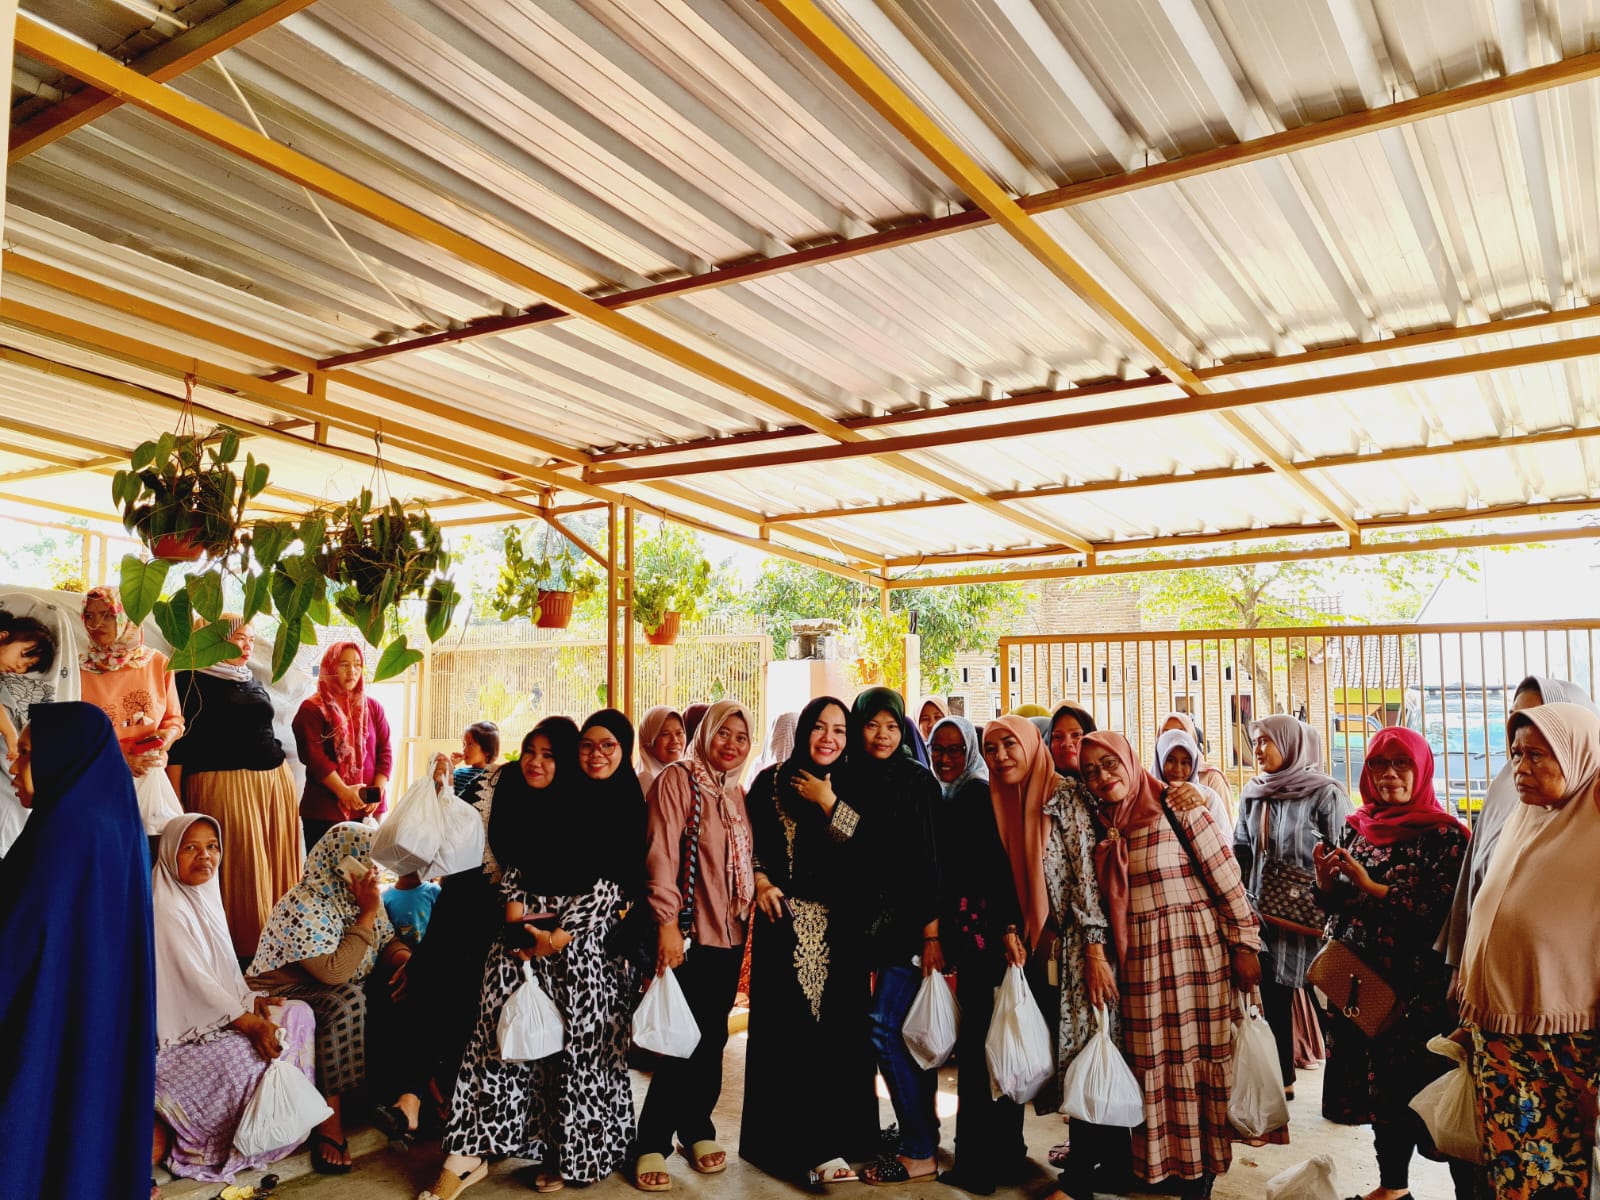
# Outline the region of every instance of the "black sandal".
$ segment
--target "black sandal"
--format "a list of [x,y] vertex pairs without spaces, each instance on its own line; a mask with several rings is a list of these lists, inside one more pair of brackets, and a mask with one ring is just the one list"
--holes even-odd
[[419,1129],[411,1127],[404,1112],[396,1105],[379,1104],[374,1106],[373,1113],[374,1123],[387,1137],[391,1144],[395,1144],[405,1148],[410,1148],[416,1139]]
[[913,1176],[897,1155],[884,1155],[860,1173],[860,1181],[871,1186],[896,1186],[919,1181],[934,1182],[938,1179],[938,1171],[926,1172]]
[[353,1169],[354,1163],[330,1162],[319,1151],[325,1146],[338,1151],[340,1155],[348,1154],[348,1139],[336,1141],[324,1134],[319,1130],[313,1130],[309,1137],[312,1167],[315,1172],[327,1175],[342,1175],[350,1173]]

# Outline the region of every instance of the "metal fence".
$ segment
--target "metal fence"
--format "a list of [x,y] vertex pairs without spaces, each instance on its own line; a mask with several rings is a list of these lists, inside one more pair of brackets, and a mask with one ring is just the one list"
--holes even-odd
[[[603,637],[572,637],[515,623],[474,627],[458,642],[432,648],[422,668],[421,750],[458,748],[462,729],[475,721],[489,719],[501,724],[506,749],[540,718],[558,713],[580,720],[596,709],[621,700],[606,695],[606,643]],[[665,703],[681,708],[692,702],[734,698],[747,705],[757,720],[753,735],[759,738],[765,731],[764,673],[773,651],[769,636],[723,624],[691,627],[672,647],[650,646],[641,640],[633,650],[633,704],[635,720],[653,705]]]
[[1435,755],[1435,790],[1442,801],[1467,819],[1478,810],[1491,780],[1506,761],[1505,725],[1517,683],[1530,674],[1568,679],[1593,694],[1600,622],[1556,621],[1520,624],[1387,625],[1005,637],[1000,640],[1000,668],[1007,708],[1071,700],[1091,710],[1100,726],[1125,733],[1145,760],[1153,760],[1158,725],[1173,711],[1189,712],[1204,735],[1208,757],[1237,787],[1255,771],[1248,730],[1254,718],[1288,712],[1307,721],[1322,735],[1327,768],[1355,795],[1368,737],[1386,725],[1404,725],[1424,733]]

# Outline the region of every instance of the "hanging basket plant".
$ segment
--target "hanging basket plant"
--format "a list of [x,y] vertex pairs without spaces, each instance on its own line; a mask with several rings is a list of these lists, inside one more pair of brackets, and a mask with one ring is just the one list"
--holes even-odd
[[597,571],[586,562],[580,561],[572,543],[547,523],[542,532],[537,553],[530,553],[525,545],[526,530],[506,527],[503,543],[504,559],[489,606],[503,622],[526,617],[542,628],[567,628],[574,608],[599,593],[603,584]]
[[679,527],[663,524],[654,535],[641,540],[636,555],[633,589],[633,612],[650,643],[660,645],[674,645],[682,623],[697,620],[711,587],[711,567],[694,532]]
[[240,447],[240,434],[222,425],[203,435],[181,427],[140,445],[131,454],[129,466],[114,475],[111,488],[126,529],[140,538],[153,557],[170,562],[222,559],[234,550],[245,519],[246,506],[266,488],[270,469],[248,454],[242,469],[234,466]]
[[460,598],[454,583],[446,574],[450,556],[444,548],[442,532],[425,510],[409,510],[397,498],[375,508],[371,490],[364,488],[359,496],[329,513],[320,564],[322,573],[334,588],[333,603],[372,646],[384,645],[373,678],[379,680],[398,675],[423,658],[421,651],[409,647],[406,636],[396,628],[392,639],[384,643],[386,633],[397,624],[396,615],[400,602],[418,597],[425,601],[425,623],[430,642],[439,638],[448,627]]

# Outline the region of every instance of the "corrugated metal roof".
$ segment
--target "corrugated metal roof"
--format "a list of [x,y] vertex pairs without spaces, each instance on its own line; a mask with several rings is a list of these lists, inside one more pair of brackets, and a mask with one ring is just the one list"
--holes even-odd
[[[321,0],[168,85],[564,284],[598,296],[961,212],[969,199],[755,0]],[[1365,341],[1370,353],[1212,379],[1221,392],[1600,334],[1589,320],[1432,346],[1384,348],[1391,336],[1592,303],[1600,270],[1600,81],[1590,79],[1037,214],[1037,221],[1157,339],[1193,368]],[[826,0],[822,8],[966,154],[1015,197],[1083,183],[1584,54],[1600,48],[1600,4],[1465,6],[1446,0]],[[1319,466],[1317,459],[1594,425],[1600,376],[1591,358],[1264,403],[1243,409],[1244,434],[1205,412],[910,451],[957,490],[1010,493],[1127,478],[1150,484],[1003,501],[1030,525],[970,505],[798,520],[774,540],[851,560],[1039,550],[1052,544],[1038,523],[1107,548],[1131,540],[1327,524],[1328,512],[1278,473],[1163,482],[1160,478],[1262,463],[1265,444],[1356,521],[1595,496],[1589,441]],[[527,310],[545,298],[173,127],[127,105],[11,164],[6,227],[11,252],[320,360]],[[1156,357],[991,224],[628,307],[629,318],[835,421],[1053,389],[1057,400],[870,428],[872,440],[1177,399],[1173,386],[1074,397],[1070,385],[1156,372]],[[643,478],[618,491],[747,534],[773,515],[939,500],[930,481],[869,457],[736,468],[739,454],[827,446],[826,434],[721,448],[698,442],[791,424],[728,378],[712,379],[579,316],[363,362],[346,370],[428,400],[430,411],[331,379],[329,398],[474,458],[485,419],[586,452],[693,441],[683,454],[620,461],[614,470],[730,456],[733,470],[689,476],[672,493]],[[65,402],[99,441],[129,447],[171,419],[163,412],[11,364],[0,365],[0,393],[14,422],[44,421]],[[255,376],[293,365],[284,354],[231,349],[8,271],[3,296]],[[118,58],[136,59],[225,6],[197,1],[154,23],[112,0],[27,0],[26,11]],[[36,355],[171,393],[173,374],[66,343],[12,320],[0,340]],[[359,468],[282,444],[268,454],[299,493],[336,496]],[[13,123],[34,121],[75,84],[22,50],[14,90]],[[256,421],[282,420],[270,402],[209,392],[212,402]],[[494,448],[535,468],[557,465],[517,437]],[[64,489],[52,476],[6,486],[48,499]],[[474,486],[508,488],[507,471],[486,466]],[[335,427],[329,437],[356,450],[365,436]],[[411,481],[420,498],[444,499],[449,489]],[[393,461],[423,466],[425,455],[394,448]]]

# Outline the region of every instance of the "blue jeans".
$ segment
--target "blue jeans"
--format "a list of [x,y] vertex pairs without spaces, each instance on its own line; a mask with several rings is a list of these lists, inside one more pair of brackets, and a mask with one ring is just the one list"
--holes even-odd
[[920,1068],[910,1054],[902,1035],[903,1023],[921,985],[923,976],[919,968],[904,965],[879,968],[871,1015],[871,1034],[880,1072],[884,1077],[900,1128],[900,1153],[911,1160],[933,1158],[939,1139],[939,1122],[935,1106],[937,1072]]

